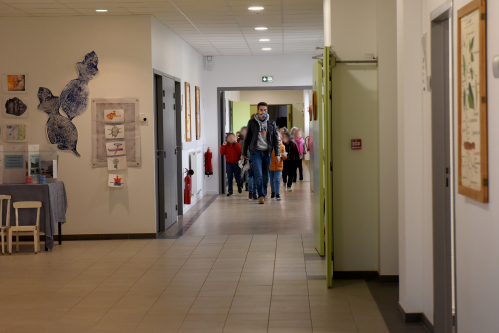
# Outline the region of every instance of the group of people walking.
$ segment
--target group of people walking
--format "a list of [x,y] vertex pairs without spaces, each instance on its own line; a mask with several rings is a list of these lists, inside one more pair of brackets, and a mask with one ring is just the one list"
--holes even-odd
[[238,192],[242,194],[244,182],[246,185],[250,200],[258,200],[258,204],[264,204],[266,200],[268,183],[270,178],[271,192],[271,199],[281,200],[280,191],[280,180],[282,175],[284,191],[292,191],[293,182],[303,179],[303,160],[307,151],[302,132],[299,128],[293,127],[290,132],[284,127],[279,129],[274,121],[269,119],[267,103],[262,102],[257,105],[257,111],[250,119],[247,126],[241,129],[237,136],[230,132],[220,149],[220,154],[226,157],[226,169],[228,181],[228,196],[233,195],[233,180],[235,176]]

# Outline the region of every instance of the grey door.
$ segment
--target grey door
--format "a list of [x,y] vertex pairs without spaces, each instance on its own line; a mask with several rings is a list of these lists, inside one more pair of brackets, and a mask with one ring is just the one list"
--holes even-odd
[[453,332],[452,293],[452,244],[451,193],[452,180],[451,155],[451,121],[449,69],[450,62],[449,35],[450,22],[449,18],[450,10],[433,20],[431,30],[431,69],[432,77],[431,82],[432,104],[432,155],[433,211],[433,263],[434,285],[434,333],[449,333]]
[[177,187],[177,167],[176,130],[175,81],[171,78],[160,75],[155,76],[157,103],[157,155],[158,177],[158,228],[157,232],[160,234],[177,221],[178,198]]

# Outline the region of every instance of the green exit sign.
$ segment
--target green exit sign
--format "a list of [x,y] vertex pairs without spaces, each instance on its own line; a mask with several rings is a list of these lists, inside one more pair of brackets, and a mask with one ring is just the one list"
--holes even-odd
[[273,77],[271,76],[262,76],[262,82],[273,82]]

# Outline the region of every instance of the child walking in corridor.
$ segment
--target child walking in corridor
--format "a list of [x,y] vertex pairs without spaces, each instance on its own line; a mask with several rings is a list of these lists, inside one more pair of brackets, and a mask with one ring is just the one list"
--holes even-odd
[[[295,135],[293,141],[295,144],[297,148],[298,153],[299,155],[297,160],[296,158],[296,168],[298,169],[299,173],[299,180],[303,182],[303,164],[302,162],[305,157],[307,150],[305,142],[303,138],[303,132],[299,129],[297,128],[294,133]],[[293,181],[296,182],[297,176],[297,172],[295,168],[294,178]]]
[[282,142],[281,134],[279,132],[279,142],[281,155],[281,159],[278,164],[275,155],[275,149],[273,150],[272,155],[270,170],[270,175],[271,195],[271,199],[275,198],[277,201],[281,201],[280,190],[280,179],[283,168],[283,164],[287,157],[287,153],[285,152],[285,148]]
[[283,164],[282,176],[285,190],[292,191],[291,187],[293,181],[293,177],[296,171],[296,160],[299,156],[297,148],[294,142],[292,141],[289,133],[283,133],[282,142],[284,146],[287,157]]
[[228,192],[227,196],[233,195],[233,177],[235,176],[238,189],[238,193],[242,193],[241,170],[238,165],[238,162],[240,158],[242,149],[240,144],[236,142],[236,136],[232,133],[227,134],[227,142],[224,142],[220,149],[220,154],[226,157],[226,169],[228,181]]

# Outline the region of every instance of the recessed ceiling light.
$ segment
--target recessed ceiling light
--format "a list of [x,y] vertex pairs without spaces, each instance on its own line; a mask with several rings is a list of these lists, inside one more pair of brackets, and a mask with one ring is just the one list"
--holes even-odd
[[256,27],[255,30],[266,30],[269,28],[265,27]]
[[106,12],[109,10],[105,9],[97,9],[96,12]]
[[269,39],[259,39],[260,42],[268,42],[271,40]]
[[272,48],[262,48],[263,51],[268,51],[272,50]]
[[253,7],[249,7],[248,9],[254,11],[264,10],[264,7],[258,6],[251,6]]

